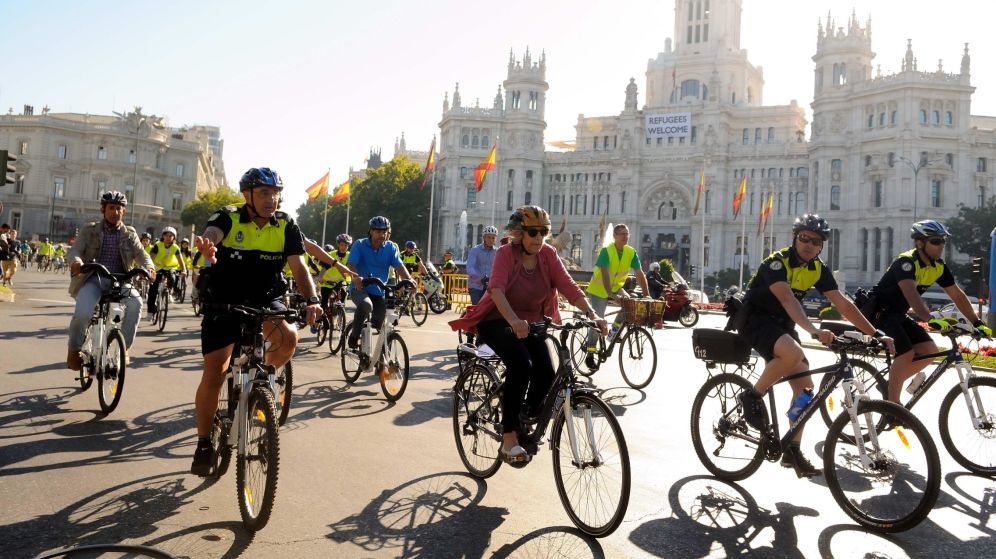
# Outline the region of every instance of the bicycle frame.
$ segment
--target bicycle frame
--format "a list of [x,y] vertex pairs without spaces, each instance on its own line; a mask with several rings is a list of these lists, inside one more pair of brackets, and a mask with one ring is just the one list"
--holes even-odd
[[[369,318],[363,326],[361,341],[362,351],[370,357],[362,371],[369,372],[373,369],[374,364],[378,363],[386,347],[386,342],[389,335],[395,331],[395,327],[400,317],[395,308],[387,308],[384,319],[375,345],[373,341],[372,327],[370,323]],[[371,349],[373,352],[371,356]]]

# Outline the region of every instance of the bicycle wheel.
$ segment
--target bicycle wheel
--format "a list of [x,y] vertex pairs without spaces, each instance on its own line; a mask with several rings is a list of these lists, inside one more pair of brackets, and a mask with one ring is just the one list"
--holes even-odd
[[971,401],[971,409],[966,401],[960,384],[954,386],[945,397],[940,407],[939,416],[939,430],[943,444],[956,462],[971,472],[986,476],[996,475],[996,378],[980,376],[975,376],[968,382],[968,396]]
[[177,292],[176,303],[180,304],[184,303],[186,292],[186,283],[185,279],[181,279],[178,284],[176,294]]
[[91,336],[91,327],[87,325],[84,341],[80,351],[82,359],[81,367],[78,379],[81,386],[81,391],[86,391],[92,384],[95,373],[94,369],[93,358],[94,353],[93,348],[93,342]]
[[117,407],[123,391],[126,369],[126,350],[123,336],[120,330],[112,329],[108,336],[106,344],[104,362],[101,370],[97,372],[97,377],[99,389],[99,401],[103,412],[108,415]]
[[693,327],[699,321],[699,311],[694,307],[690,305],[682,309],[679,314],[678,321],[681,325],[687,328]]
[[[578,330],[572,330],[567,333],[566,346],[570,355],[571,362],[576,372],[581,375],[587,377],[591,377],[597,369],[593,369],[587,366],[585,362],[588,355],[586,338],[587,334],[586,331]],[[596,354],[596,363],[599,359]]]
[[341,346],[341,367],[346,381],[351,384],[357,380],[360,374],[362,368],[361,357],[358,349],[352,349],[348,347],[347,341],[349,334],[353,327],[353,322],[349,322],[344,329]]
[[[158,319],[158,331],[161,332],[164,330],[167,319],[170,300],[170,294],[168,289],[162,288],[160,291],[160,295],[158,299],[158,307],[157,311]],[[165,282],[161,285],[165,286]]]
[[387,375],[379,375],[381,388],[384,395],[389,401],[396,401],[401,398],[406,389],[409,377],[409,354],[405,343],[400,334],[396,332],[392,332],[387,339],[382,359],[387,369]]
[[[860,383],[867,395],[874,399],[886,398],[888,386],[884,375],[880,375],[873,365],[863,360],[849,359],[854,377],[853,382]],[[828,396],[828,397],[820,402],[820,415],[828,429],[835,418],[843,409],[845,401],[844,397],[843,384],[839,383]],[[824,375],[819,388],[817,392],[821,391],[833,380],[831,375]],[[856,389],[851,398],[856,398],[857,394]],[[844,440],[851,443],[850,439]]]
[[466,369],[460,376],[455,385],[453,396],[453,428],[457,449],[461,459],[468,472],[476,477],[484,479],[493,476],[501,466],[500,453],[502,434],[500,415],[499,380],[490,367],[476,363]]
[[435,314],[442,314],[446,309],[446,300],[438,291],[428,298],[429,307],[431,311]]
[[195,316],[200,316],[202,311],[202,305],[199,299],[192,296],[191,302],[193,310]]
[[233,388],[234,380],[229,371],[225,385],[222,389],[212,428],[211,440],[214,451],[214,464],[212,476],[217,479],[223,476],[228,470],[231,460],[233,446],[229,440],[234,413],[232,407],[234,398]]
[[[837,417],[828,432],[823,455],[825,480],[835,500],[845,513],[861,525],[882,532],[900,532],[912,528],[926,517],[938,497],[941,473],[936,447],[922,423],[906,409],[894,403],[880,400],[864,400],[857,403],[859,432],[855,433],[848,412]],[[851,439],[861,441],[858,445],[843,443],[841,435],[845,431],[850,431]],[[897,427],[871,435],[882,422]]]
[[[571,413],[568,418],[561,410],[556,416],[551,435],[554,475],[559,496],[569,517],[580,530],[594,537],[603,537],[612,533],[620,525],[628,506],[631,482],[628,449],[619,424],[608,406],[593,394],[581,393],[572,395]],[[577,450],[576,458],[572,449],[574,445]],[[573,431],[575,445],[570,440]]]
[[242,520],[246,529],[252,532],[262,529],[268,522],[274,502],[279,466],[279,450],[278,431],[273,396],[268,389],[260,386],[253,386],[248,398],[245,431],[246,448],[245,455],[238,455],[236,463],[236,473],[237,493]]
[[425,295],[421,293],[416,293],[411,303],[410,312],[412,318],[415,325],[420,326],[424,324],[428,317],[429,307]]
[[642,327],[630,327],[619,346],[619,365],[623,378],[628,385],[635,389],[641,389],[647,386],[652,380],[656,372],[657,358],[656,346],[650,333]]
[[333,306],[330,312],[329,319],[330,324],[327,338],[329,350],[332,355],[336,354],[342,346],[344,338],[343,334],[345,326],[346,320],[345,312],[343,306],[338,304]]
[[691,408],[691,435],[694,449],[700,461],[710,473],[725,481],[740,481],[752,475],[760,466],[763,460],[763,448],[760,442],[761,433],[749,425],[743,417],[742,407],[736,398],[740,393],[753,387],[751,383],[737,374],[723,373],[708,379],[696,395]]
[[293,384],[293,370],[292,361],[288,361],[284,366],[277,370],[275,378],[276,390],[274,396],[275,407],[278,417],[278,425],[283,426],[287,419],[291,405]]
[[330,327],[329,319],[324,313],[322,317],[316,324],[316,345],[320,347],[325,343]]

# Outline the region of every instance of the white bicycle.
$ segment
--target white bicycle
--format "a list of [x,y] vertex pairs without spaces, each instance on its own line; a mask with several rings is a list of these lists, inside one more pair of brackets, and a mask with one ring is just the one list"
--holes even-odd
[[[384,290],[387,308],[384,321],[374,342],[374,334],[368,318],[364,324],[360,333],[360,347],[354,349],[345,344],[341,352],[341,361],[343,373],[348,383],[356,382],[362,372],[377,371],[383,394],[390,401],[397,401],[404,394],[409,378],[409,354],[405,343],[401,335],[397,330],[399,315],[397,311],[398,299],[394,292],[405,287],[415,289],[415,284],[410,280],[402,280],[395,286],[387,286],[378,278],[368,277],[362,279],[362,286],[375,285]],[[354,325],[352,321],[344,328],[343,339],[348,340]]]

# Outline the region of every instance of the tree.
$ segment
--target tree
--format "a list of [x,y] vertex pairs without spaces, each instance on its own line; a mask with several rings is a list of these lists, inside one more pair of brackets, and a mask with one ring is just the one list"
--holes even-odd
[[[996,197],[991,197],[982,207],[976,208],[960,205],[958,216],[948,222],[946,226],[952,232],[951,243],[957,250],[969,257],[982,257],[986,265],[990,260],[990,247],[991,239],[990,235],[996,226]],[[978,279],[971,271],[971,263],[960,264],[948,261],[950,266],[958,281],[969,295],[976,295],[979,291]],[[983,272],[983,276],[988,277],[988,267]]]
[[675,266],[671,260],[667,258],[663,258],[659,261],[661,278],[668,282],[673,281],[673,274],[675,270]]
[[[732,286],[737,286],[739,281],[740,272],[739,268],[727,268],[716,273],[711,274],[704,279],[704,283],[707,288],[710,286],[718,286],[720,290],[724,290]],[[744,272],[745,283],[749,281],[752,276],[752,271],[745,265]]]
[[214,191],[203,192],[194,200],[185,205],[181,213],[181,221],[184,226],[204,227],[209,217],[219,209],[225,206],[240,206],[244,204],[244,199],[241,193],[236,192],[227,187],[221,187]]

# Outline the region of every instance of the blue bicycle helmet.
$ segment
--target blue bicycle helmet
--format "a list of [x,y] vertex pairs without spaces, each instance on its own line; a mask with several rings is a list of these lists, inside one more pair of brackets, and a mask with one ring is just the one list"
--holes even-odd
[[405,245],[406,249],[416,249],[417,247],[416,242],[411,240],[407,241],[406,241]]
[[239,182],[241,192],[262,186],[267,186],[275,188],[281,192],[283,188],[283,182],[279,175],[274,171],[266,167],[261,168],[251,168],[242,176]]
[[389,220],[385,217],[381,216],[376,216],[371,218],[369,222],[369,228],[377,230],[387,230],[391,229],[391,225]]
[[911,239],[923,239],[929,237],[936,237],[938,236],[947,238],[951,236],[949,232],[944,225],[939,222],[932,220],[923,220],[913,224],[911,228]]

